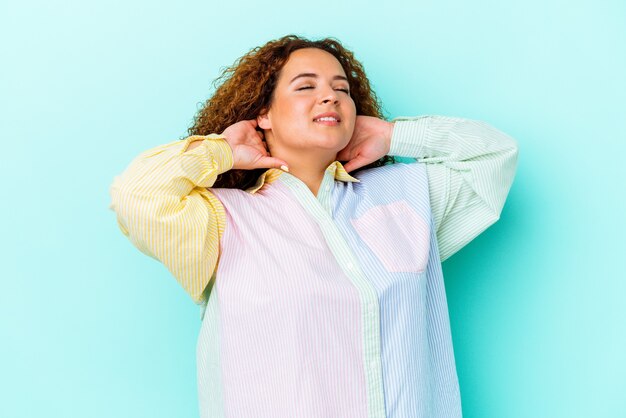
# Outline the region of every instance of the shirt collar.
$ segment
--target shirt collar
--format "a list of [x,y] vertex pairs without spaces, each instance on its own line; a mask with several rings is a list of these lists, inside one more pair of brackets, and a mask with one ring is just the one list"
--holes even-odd
[[[245,190],[252,194],[262,188],[265,183],[270,183],[276,180],[285,171],[275,168],[270,168],[263,173],[258,179],[255,185]],[[339,161],[335,161],[326,168],[326,172],[333,176],[337,180],[347,182],[361,182],[358,179],[350,175]]]

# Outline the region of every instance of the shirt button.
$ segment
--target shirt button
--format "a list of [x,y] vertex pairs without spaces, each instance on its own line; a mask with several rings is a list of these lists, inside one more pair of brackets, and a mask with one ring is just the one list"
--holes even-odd
[[372,362],[371,360],[369,366],[372,371],[374,371],[376,367],[376,363],[373,359]]
[[325,188],[326,191],[329,191],[330,189],[330,185],[327,185]]
[[353,264],[350,262],[349,263],[348,261],[347,266],[351,271],[353,268]]

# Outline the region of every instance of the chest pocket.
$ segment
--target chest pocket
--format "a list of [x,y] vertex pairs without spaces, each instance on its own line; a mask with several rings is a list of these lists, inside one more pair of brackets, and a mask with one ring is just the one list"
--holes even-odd
[[428,222],[403,199],[390,204],[376,206],[369,209],[360,217],[350,221],[360,237],[380,261],[386,270],[390,272],[422,272],[427,268],[430,246],[430,227]]

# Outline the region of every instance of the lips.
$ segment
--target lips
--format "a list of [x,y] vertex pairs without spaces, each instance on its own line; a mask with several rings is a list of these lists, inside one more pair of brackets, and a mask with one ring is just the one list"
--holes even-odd
[[316,116],[315,117],[313,120],[315,122],[319,121],[320,118],[333,118],[337,121],[335,122],[340,122],[341,120],[339,116],[336,112],[325,112],[327,113],[323,113]]

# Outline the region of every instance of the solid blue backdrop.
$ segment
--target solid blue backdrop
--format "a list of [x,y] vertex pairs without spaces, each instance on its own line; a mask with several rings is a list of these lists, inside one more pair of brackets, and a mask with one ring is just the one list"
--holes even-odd
[[196,417],[195,344],[200,325],[199,310],[162,265],[138,252],[116,227],[115,214],[108,209],[110,183],[140,151],[184,137],[198,106],[212,93],[211,81],[249,49],[286,34],[338,38],[360,58],[389,117],[439,114],[484,120],[514,137],[520,145],[518,173],[499,221],[443,265],[465,418],[626,417],[626,352],[623,260],[626,212],[623,162],[625,147],[626,3],[619,1],[471,1],[303,3],[287,2],[216,2],[158,3],[146,1],[39,2],[11,0],[0,3],[0,34],[3,40],[0,85],[2,155],[2,290],[0,294],[0,417]]

